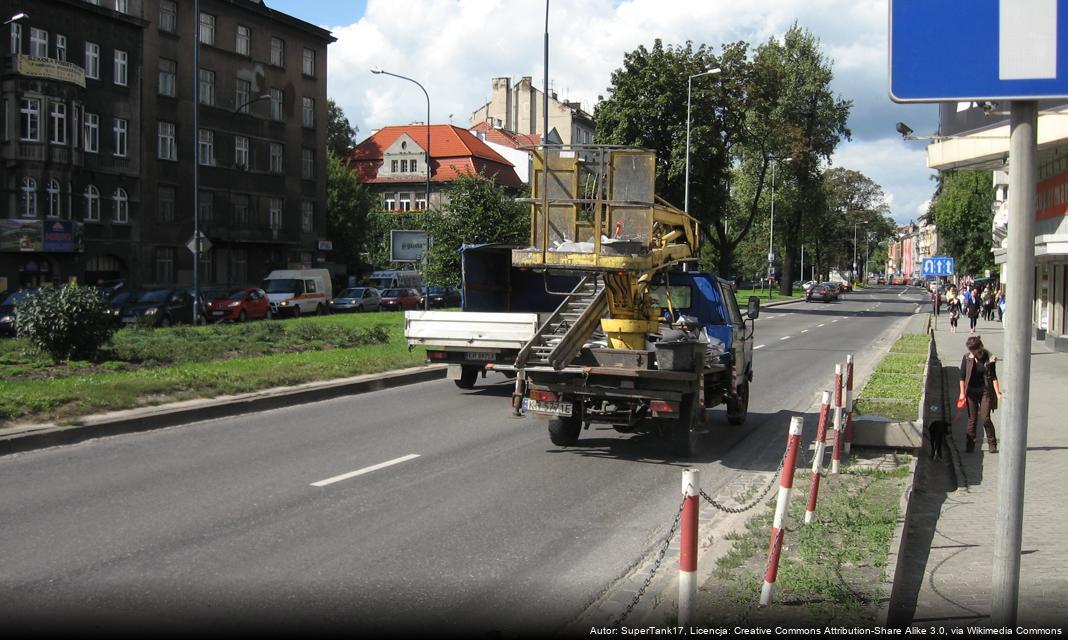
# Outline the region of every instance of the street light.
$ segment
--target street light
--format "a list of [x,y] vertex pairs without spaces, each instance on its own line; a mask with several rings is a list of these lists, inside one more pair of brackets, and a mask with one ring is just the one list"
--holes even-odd
[[2,24],[7,25],[22,20],[29,19],[29,14],[22,12],[20,12],[7,20]]
[[774,256],[775,258],[773,243],[774,227],[776,168],[779,162],[790,162],[793,158],[773,158],[772,170],[771,199],[771,212],[769,234],[768,268],[769,290],[768,297],[770,301],[772,296],[771,287],[771,277],[774,264]]
[[721,72],[721,68],[717,67],[698,74],[690,75],[688,79],[687,104],[686,133],[685,168],[684,210],[689,214],[689,209],[688,205],[690,181],[689,177],[690,169],[690,136],[692,79],[699,77],[717,74]]

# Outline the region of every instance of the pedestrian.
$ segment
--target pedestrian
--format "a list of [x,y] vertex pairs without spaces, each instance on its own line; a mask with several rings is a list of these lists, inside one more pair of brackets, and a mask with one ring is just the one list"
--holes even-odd
[[1004,289],[1000,289],[997,298],[996,303],[999,323],[1003,321],[1003,317],[1005,308],[1005,296]]
[[991,285],[987,285],[981,294],[983,317],[986,320],[991,321],[993,320],[995,304],[995,298],[994,291]]
[[937,287],[932,286],[931,293],[932,313],[936,316],[940,315],[941,302],[941,298],[939,293]]
[[966,435],[966,452],[974,452],[978,423],[982,423],[987,440],[989,453],[997,453],[997,441],[993,424],[990,415],[997,407],[1002,396],[995,366],[996,358],[985,349],[980,336],[970,336],[966,342],[967,353],[963,356],[960,369],[960,394],[957,405],[966,404],[968,412],[968,423]]
[[978,319],[981,311],[981,302],[979,296],[979,291],[976,287],[966,299],[964,306],[964,311],[969,319],[969,327],[971,335],[975,333]]
[[949,300],[947,307],[950,317],[951,333],[957,333],[958,321],[962,311],[961,299],[954,294]]

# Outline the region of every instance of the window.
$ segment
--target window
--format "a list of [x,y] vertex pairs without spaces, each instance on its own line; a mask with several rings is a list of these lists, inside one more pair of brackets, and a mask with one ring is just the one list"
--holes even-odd
[[403,211],[410,211],[412,207],[412,193],[400,193],[399,196],[398,210]]
[[200,191],[198,198],[198,210],[199,220],[202,222],[210,222],[213,218],[214,203],[213,200],[214,197],[213,192],[207,191]]
[[113,210],[113,221],[120,223],[129,223],[129,205],[127,193],[123,188],[120,187],[115,190],[113,198],[114,209]]
[[215,104],[215,72],[204,69],[199,69],[199,103],[207,105],[211,105]]
[[128,53],[124,51],[116,49],[114,53],[114,82],[116,85],[127,86]]
[[84,151],[91,153],[97,153],[99,150],[99,114],[86,112],[84,118]]
[[59,182],[53,179],[49,181],[46,189],[48,205],[48,217],[61,217],[61,195]]
[[235,50],[239,55],[250,56],[250,31],[248,27],[242,25],[238,25],[236,31],[236,35]]
[[311,180],[315,178],[315,163],[314,150],[305,148],[306,149],[302,149],[302,179]]
[[204,44],[211,45],[215,45],[215,33],[216,17],[210,14],[201,13],[199,19],[199,32],[200,42]]
[[409,161],[409,168],[410,172],[415,173],[419,170],[417,169],[418,161],[414,159],[413,159]]
[[100,196],[99,191],[95,186],[90,184],[86,188],[84,195],[86,203],[85,216],[86,221],[100,221]]
[[119,157],[126,157],[128,154],[128,120],[120,118],[115,118],[113,124],[114,146],[113,155]]
[[164,96],[175,97],[176,93],[176,81],[177,61],[160,58],[158,72],[158,94]]
[[176,161],[177,159],[176,128],[174,123],[163,121],[158,122],[158,159]]
[[247,80],[235,79],[235,105],[240,113],[250,113],[250,106],[251,82]]
[[270,172],[275,173],[283,173],[283,145],[278,143],[270,143],[269,155],[270,161]]
[[10,24],[10,51],[11,55],[16,55],[21,54],[22,49],[21,45],[22,39],[22,25],[16,21]]
[[269,92],[270,98],[270,116],[272,120],[280,121],[283,120],[283,90],[271,88]]
[[425,195],[423,196],[417,197],[416,202],[416,210],[427,210],[427,201]]
[[122,13],[128,13],[128,0],[115,0],[115,11]]
[[29,98],[22,98],[20,104],[20,139],[23,141],[33,141],[35,142],[40,140],[40,117],[41,103],[39,99]]
[[215,165],[214,146],[214,142],[213,131],[205,129],[201,129],[199,133],[198,156],[198,164],[211,166]]
[[85,45],[85,74],[88,79],[100,79],[100,46],[95,43],[87,41]]
[[23,177],[21,184],[20,213],[23,218],[37,218],[37,185],[35,179],[28,177]]
[[67,104],[59,102],[52,102],[50,105],[50,124],[51,134],[50,141],[52,144],[67,145]]
[[392,211],[396,210],[396,193],[385,193],[384,196],[384,211]]
[[65,35],[56,34],[56,59],[60,61],[67,61],[67,39]]
[[155,265],[155,278],[157,282],[162,284],[175,282],[174,274],[175,252],[175,247],[157,247],[155,251],[156,256]]
[[408,171],[408,160],[404,159],[403,158],[400,162],[400,172],[403,173],[407,173]]
[[232,280],[235,282],[244,282],[248,280],[247,275],[247,251],[243,249],[232,249]]
[[36,28],[30,28],[30,56],[47,58],[49,46],[49,35],[47,31]]
[[302,68],[302,72],[304,75],[314,77],[315,75],[315,51],[311,49],[305,48],[303,49]]
[[233,196],[232,202],[233,212],[233,223],[240,227],[247,227],[249,220],[249,196],[239,194]]
[[176,191],[174,187],[170,186],[158,186],[157,211],[159,221],[163,223],[173,223],[175,220],[176,198]]
[[249,165],[249,138],[242,136],[235,136],[234,143],[234,165],[239,168],[247,169]]
[[79,148],[82,144],[81,140],[82,138],[83,107],[75,103],[71,120],[72,128],[71,126],[72,137],[71,142],[73,148]]
[[399,161],[397,160],[391,160],[391,173],[398,173],[399,169]]
[[301,227],[303,232],[312,232],[314,229],[314,203],[309,201],[302,201],[301,206]]
[[177,19],[177,8],[176,3],[172,0],[161,0],[160,6],[159,23],[159,30],[166,32],[173,33],[176,31]]
[[269,211],[268,224],[270,229],[275,230],[280,230],[282,226],[282,200],[277,198],[271,198],[269,201]]
[[280,67],[284,67],[285,47],[284,40],[279,38],[271,37],[270,64]]
[[305,128],[314,128],[315,124],[315,99],[308,97],[302,97],[302,123]]

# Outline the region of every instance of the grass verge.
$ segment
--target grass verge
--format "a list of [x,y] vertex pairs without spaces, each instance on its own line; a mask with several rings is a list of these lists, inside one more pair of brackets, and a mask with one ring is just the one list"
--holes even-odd
[[769,300],[767,289],[762,290],[758,289],[741,289],[736,291],[735,295],[739,304],[743,309],[748,302],[749,296],[756,296],[760,298],[762,303],[799,299],[804,297],[804,291],[797,287],[795,287],[793,296],[783,296],[779,294],[777,287],[773,292]]
[[913,421],[917,419],[917,409],[924,387],[924,369],[928,353],[929,338],[928,334],[906,334],[899,338],[876,368],[873,374],[859,395],[855,411],[860,416],[873,415],[887,418],[894,421]]

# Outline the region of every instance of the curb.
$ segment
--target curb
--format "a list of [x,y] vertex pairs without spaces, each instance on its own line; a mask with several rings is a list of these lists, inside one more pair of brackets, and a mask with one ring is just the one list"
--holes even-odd
[[907,547],[909,525],[913,501],[915,477],[922,454],[913,456],[909,471],[909,479],[899,502],[899,510],[901,514],[896,525],[887,557],[887,574],[883,582],[884,586],[889,586],[887,599],[881,600],[880,609],[881,624],[885,628],[889,628],[892,624],[890,617],[900,596],[896,591],[901,587],[896,579],[899,572],[903,572],[903,567],[905,555],[904,551]]
[[433,365],[321,382],[314,382],[292,387],[277,387],[244,394],[189,401],[81,417],[77,426],[61,426],[49,423],[6,429],[0,437],[0,456],[48,447],[73,444],[96,438],[133,433],[313,402],[386,389],[445,378],[447,365]]

